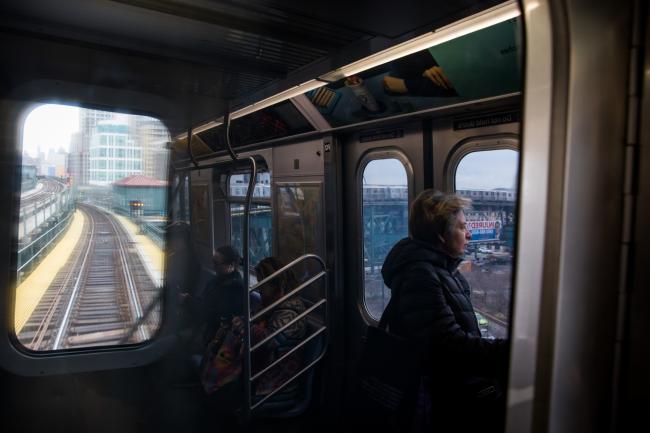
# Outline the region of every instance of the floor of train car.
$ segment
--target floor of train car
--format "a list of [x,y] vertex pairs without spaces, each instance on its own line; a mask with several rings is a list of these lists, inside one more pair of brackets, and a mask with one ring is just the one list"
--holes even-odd
[[63,432],[67,433],[92,431],[96,433],[111,432],[129,433],[162,432],[207,432],[296,433],[302,431],[318,431],[314,422],[315,405],[302,415],[293,419],[261,418],[254,417],[248,425],[241,425],[234,416],[222,414],[206,397],[191,370],[189,359],[180,359],[181,353],[172,351],[160,361],[148,366],[128,369],[57,376],[23,377],[0,373],[0,391],[3,395],[0,413],[2,431]]

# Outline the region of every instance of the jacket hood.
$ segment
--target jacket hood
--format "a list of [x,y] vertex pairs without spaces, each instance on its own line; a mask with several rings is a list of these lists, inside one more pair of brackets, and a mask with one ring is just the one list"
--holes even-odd
[[385,260],[381,271],[384,282],[391,290],[396,275],[400,273],[403,268],[415,262],[426,262],[430,263],[434,266],[446,269],[451,273],[455,271],[463,258],[453,258],[429,244],[412,238],[404,238],[397,243],[390,251]]

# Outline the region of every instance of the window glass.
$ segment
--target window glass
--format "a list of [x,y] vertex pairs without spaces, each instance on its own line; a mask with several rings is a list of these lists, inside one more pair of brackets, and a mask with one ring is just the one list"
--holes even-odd
[[378,320],[390,299],[390,290],[384,284],[381,274],[381,268],[387,254],[396,242],[408,235],[408,181],[406,169],[397,158],[372,160],[364,168],[362,183],[363,248],[363,256],[364,300],[367,311],[374,318]]
[[[245,198],[246,196],[250,175],[248,174],[237,174],[229,176],[229,186],[228,195],[231,197],[240,197]],[[257,174],[256,185],[253,194],[253,198],[271,198],[271,177],[269,172],[262,172]]]
[[457,194],[472,200],[472,208],[466,212],[467,225],[472,235],[464,261],[460,265],[461,271],[472,287],[472,300],[482,334],[486,337],[506,338],[508,333],[509,309],[511,295],[512,261],[514,254],[514,242],[518,170],[518,151],[503,149],[470,153],[461,160],[456,171],[455,182]]
[[[161,324],[161,308],[158,301],[163,281],[164,233],[167,209],[167,152],[164,143],[169,140],[169,133],[161,122],[154,118],[57,105],[42,105],[31,112],[25,120],[22,147],[22,178],[18,227],[17,282],[14,325],[18,341],[28,349],[40,351],[139,343],[152,338]],[[114,146],[128,146],[142,155],[131,162],[123,150],[115,151]],[[125,171],[129,161],[141,169]],[[162,136],[164,140],[152,141],[153,135]],[[117,157],[107,164],[108,154]]]
[[[272,224],[271,207],[267,204],[252,204],[251,209],[249,223],[249,237],[250,259],[250,265],[254,266],[261,260],[272,255]],[[230,205],[231,225],[231,245],[243,255],[243,226],[244,204],[238,203],[234,203]]]
[[[270,172],[257,172],[253,195],[250,215],[249,234],[250,262],[251,268],[262,259],[272,255],[272,214],[270,201],[271,193],[271,179]],[[228,189],[227,194],[232,201],[230,205],[230,232],[231,244],[243,255],[243,225],[244,205],[250,174],[245,173],[229,175],[227,181]]]
[[[305,254],[316,254],[322,257],[323,253],[322,237],[322,217],[321,184],[295,184],[291,185],[282,185],[277,188],[278,233],[282,234],[278,241],[278,254],[283,261],[287,263]],[[304,265],[297,266],[294,270],[299,280],[315,275],[320,269],[310,260]]]

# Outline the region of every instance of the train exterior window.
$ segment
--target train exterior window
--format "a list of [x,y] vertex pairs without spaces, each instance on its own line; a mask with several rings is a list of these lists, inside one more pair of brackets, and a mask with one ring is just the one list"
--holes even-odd
[[[272,221],[271,206],[266,204],[253,204],[251,208],[249,224],[249,233],[250,263],[253,266],[264,258],[272,255]],[[234,203],[230,205],[231,227],[231,245],[241,252],[243,251],[243,226],[244,204]]]
[[455,181],[457,194],[472,199],[472,208],[466,212],[467,225],[472,235],[464,261],[460,264],[460,270],[472,286],[472,300],[482,334],[486,337],[507,338],[508,329],[514,245],[518,168],[518,152],[510,149],[471,152],[461,159],[456,170]]
[[[245,198],[248,186],[250,176],[246,174],[237,174],[229,176],[228,186],[229,190],[228,193],[229,197],[234,197]],[[257,175],[256,183],[253,195],[253,199],[262,198],[270,199],[271,195],[271,177],[269,172],[262,172]]]
[[[278,218],[277,229],[281,236],[278,242],[278,253],[281,259],[288,263],[292,260],[305,254],[323,254],[322,187],[321,183],[303,183],[299,184],[279,184],[277,188],[277,212]],[[296,275],[301,279],[306,276],[310,276],[316,274],[316,268],[312,269],[313,263],[309,262],[304,266],[298,265]]]
[[167,224],[168,152],[169,132],[159,120],[149,117],[56,105],[41,105],[27,115],[24,126],[22,154],[20,206],[17,234],[17,280],[14,327],[18,341],[28,350],[45,351],[141,343],[154,337],[161,323],[162,314],[160,302],[164,271],[165,229]]
[[371,317],[378,320],[390,299],[390,290],[384,285],[381,273],[381,268],[387,254],[396,242],[408,235],[408,199],[409,195],[407,171],[400,160],[392,158],[371,160],[364,168],[362,180],[363,255],[363,268],[364,302],[367,311]]
[[[271,186],[271,176],[269,172],[259,172],[257,177],[253,193],[249,229],[250,263],[252,267],[262,259],[272,255],[272,231]],[[228,177],[228,195],[230,203],[230,233],[231,245],[243,254],[243,227],[244,203],[248,187],[249,174],[233,174]]]

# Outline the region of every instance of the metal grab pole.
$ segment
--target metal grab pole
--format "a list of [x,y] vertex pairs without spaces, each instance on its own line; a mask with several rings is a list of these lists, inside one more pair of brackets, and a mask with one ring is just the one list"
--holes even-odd
[[251,176],[249,181],[244,212],[243,237],[243,258],[244,282],[245,290],[243,291],[244,301],[244,333],[245,355],[243,365],[244,379],[242,382],[245,388],[244,393],[244,421],[248,422],[251,410],[251,389],[250,385],[251,367],[251,353],[250,348],[251,344],[250,313],[250,298],[249,294],[250,278],[249,225],[251,203],[254,189],[257,169],[254,157],[249,157],[251,164]]
[[[251,412],[251,389],[250,385],[251,369],[251,353],[250,304],[249,290],[250,282],[250,270],[249,230],[251,201],[254,191],[257,172],[257,165],[254,157],[250,156],[248,158],[251,164],[251,174],[249,180],[244,211],[242,253],[243,251],[243,273],[245,290],[243,292],[244,338],[245,352],[243,362],[243,377],[242,383],[244,387],[244,397],[243,420],[246,424],[249,421]],[[224,116],[224,122],[226,126],[226,142],[230,156],[233,161],[240,159],[238,155],[232,149],[230,138],[230,127],[231,119],[227,110]]]
[[[250,266],[249,235],[250,211],[257,173],[257,165],[254,157],[240,158],[234,151],[231,145],[230,138],[230,117],[228,111],[224,116],[224,121],[226,128],[226,139],[227,149],[232,161],[248,159],[251,165],[251,175],[249,180],[244,211],[242,256],[243,260],[244,272],[243,278],[245,287],[243,294],[244,335],[245,353],[243,361],[243,369],[244,399],[243,418],[244,422],[249,422],[251,411],[251,394],[250,387],[251,365],[251,354],[250,349],[251,337],[250,322],[251,324],[249,291],[250,281],[249,270]],[[196,160],[193,154],[191,146],[192,128],[188,129],[188,151],[193,167],[189,167],[181,168],[172,166],[176,172],[190,171],[194,170],[211,168],[220,165],[220,162],[210,164],[200,165]]]

